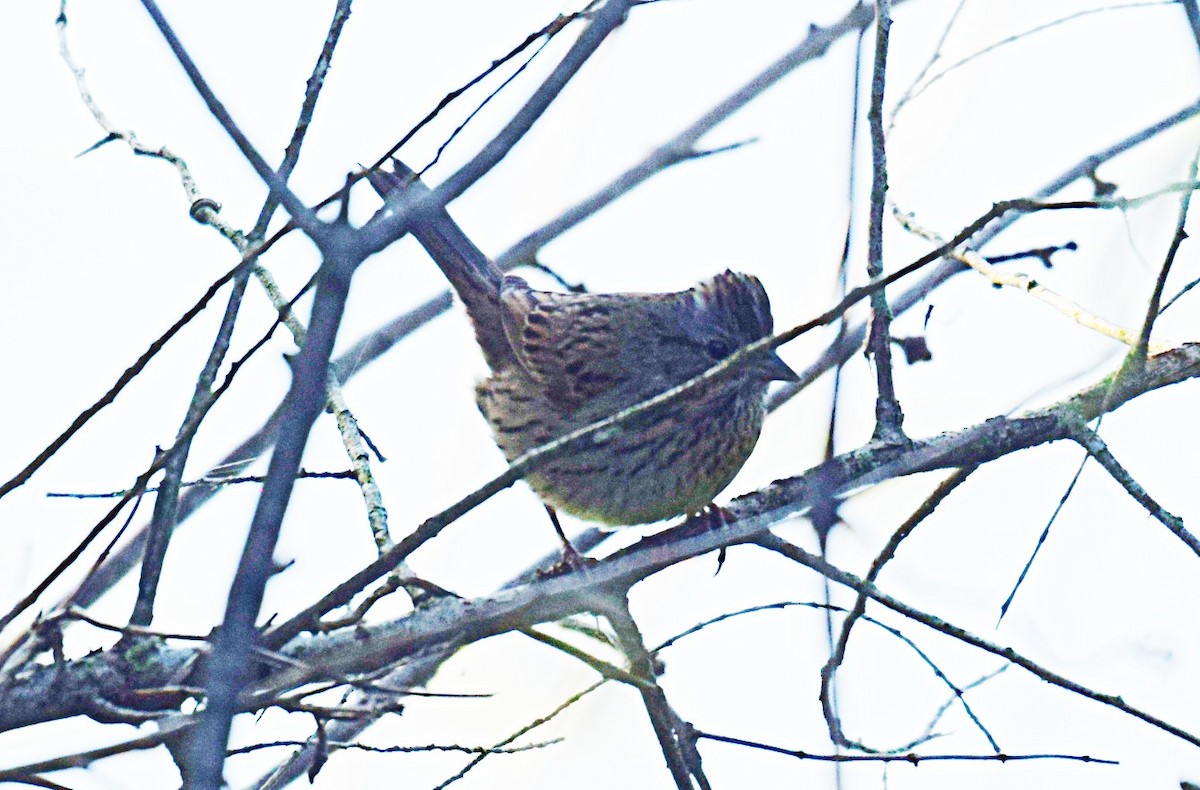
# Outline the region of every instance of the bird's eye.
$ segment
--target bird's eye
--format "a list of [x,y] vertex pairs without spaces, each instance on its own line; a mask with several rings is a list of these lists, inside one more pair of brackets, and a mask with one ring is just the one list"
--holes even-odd
[[713,359],[718,360],[723,359],[731,354],[735,347],[729,341],[721,339],[714,339],[707,342],[705,348],[707,352]]

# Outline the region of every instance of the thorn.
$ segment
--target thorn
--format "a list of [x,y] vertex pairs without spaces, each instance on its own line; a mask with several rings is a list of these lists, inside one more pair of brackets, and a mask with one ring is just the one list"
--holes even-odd
[[108,143],[121,139],[121,136],[115,132],[110,132],[106,137],[102,139],[78,153],[75,157],[77,159],[100,148]]

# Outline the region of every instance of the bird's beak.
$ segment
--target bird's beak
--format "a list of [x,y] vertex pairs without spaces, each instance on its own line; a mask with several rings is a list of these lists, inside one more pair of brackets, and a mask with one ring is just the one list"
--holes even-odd
[[763,358],[758,367],[765,381],[775,381],[796,382],[800,380],[798,374],[793,370],[780,358],[776,352],[773,351]]

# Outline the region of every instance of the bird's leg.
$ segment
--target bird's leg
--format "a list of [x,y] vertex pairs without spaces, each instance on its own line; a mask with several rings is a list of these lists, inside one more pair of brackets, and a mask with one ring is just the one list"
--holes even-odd
[[572,569],[581,567],[589,561],[575,549],[563,531],[556,512],[552,506],[544,505],[545,509],[563,546],[563,555],[559,564],[567,569]]
[[[732,513],[714,502],[707,505],[693,516],[690,520],[694,522],[698,531],[705,531],[716,530],[737,520]],[[727,555],[727,546],[720,546],[717,557],[717,566],[713,576],[719,574],[725,562]]]

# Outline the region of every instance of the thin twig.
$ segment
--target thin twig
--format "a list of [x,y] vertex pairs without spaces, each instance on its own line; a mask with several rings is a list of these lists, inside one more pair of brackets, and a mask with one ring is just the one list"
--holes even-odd
[[[860,124],[859,120],[866,27],[860,30],[856,41],[849,118],[849,138],[847,162],[846,196],[847,214],[843,244],[837,270],[837,294],[841,299],[847,295],[851,248],[860,214],[856,209],[857,204],[858,156]],[[822,502],[810,514],[809,521],[816,535],[821,555],[826,558],[830,533],[841,521],[838,499],[831,498]],[[825,439],[824,460],[828,463],[837,453],[836,440],[844,365],[839,363],[835,366],[830,396],[828,426]],[[822,584],[825,607],[823,614],[826,642],[830,652],[834,646],[832,591],[828,579],[823,579]],[[848,319],[844,315],[837,323],[837,335],[832,343],[837,344],[846,333]],[[834,769],[834,790],[843,790],[842,766],[838,763]],[[837,688],[833,685],[830,693],[832,708],[837,709]]]
[[[512,754],[544,748],[563,742],[561,737],[519,746],[473,747],[456,744],[430,744],[422,746],[395,746],[383,747],[366,745],[355,742],[345,742],[329,741],[327,745],[332,749],[352,750],[380,754],[432,752],[451,752],[485,756],[497,754]],[[291,741],[264,742],[227,750],[227,757],[251,753],[270,748],[307,746],[309,741]]]
[[[1072,13],[1014,34],[978,50],[947,66],[922,84],[928,70],[940,57],[940,51],[945,41],[945,34],[938,44],[937,52],[896,105],[893,111],[890,129],[899,113],[910,101],[919,97],[935,84],[953,72],[979,58],[1013,43],[1086,16],[1120,10],[1137,9],[1169,5],[1179,2],[1195,4],[1195,0],[1165,0],[1161,2],[1137,2],[1108,5]],[[963,0],[952,16],[951,25],[965,3]],[[947,26],[946,33],[950,32]]]
[[18,473],[0,486],[0,498],[22,485],[53,456],[81,429],[98,413],[114,401],[120,393],[166,345],[171,339],[205,309],[208,303],[222,287],[236,276],[243,265],[239,263],[211,284],[201,297],[184,314],[153,342],[147,349],[130,367],[126,369],[110,389],[94,403],[78,415],[66,429],[48,445],[28,464]]
[[[397,667],[390,669],[383,680],[371,685],[378,686],[387,684],[407,689],[427,683],[441,664],[452,655],[453,651],[432,651],[415,660],[407,660]],[[318,756],[319,744],[310,740],[309,744],[297,751],[256,782],[248,786],[260,790],[269,790],[282,787],[301,775]],[[372,723],[368,719],[330,722],[326,728],[330,742],[348,742],[357,737]],[[555,551],[536,560],[510,584],[525,583],[538,578],[538,570],[547,567],[560,559],[559,551]],[[576,546],[583,551],[591,550],[598,541],[598,531],[593,530],[576,539]],[[523,632],[553,646],[559,647],[555,639],[536,632],[531,627]],[[572,654],[599,671],[602,662]],[[370,703],[370,692],[360,690],[358,701]],[[610,665],[603,665],[610,670],[619,674],[619,669]],[[470,765],[476,764],[488,755],[480,755]]]
[[[216,638],[207,671],[208,702],[192,743],[189,780],[197,790],[215,790],[222,785],[221,768],[231,720],[236,711],[237,694],[249,674],[248,658],[252,642],[257,638],[255,625],[267,581],[274,571],[272,557],[311,426],[325,404],[329,360],[348,296],[349,278],[366,253],[346,238],[331,244],[320,269],[307,341],[294,362],[292,384],[288,394],[281,429],[229,595],[224,620]],[[337,237],[347,236],[352,232],[347,225],[337,225]]]
[[593,195],[568,209],[557,218],[524,237],[495,259],[497,266],[503,270],[534,261],[539,250],[549,243],[648,179],[674,165],[695,158],[697,143],[716,126],[747,105],[770,87],[805,63],[812,62],[825,54],[833,44],[844,36],[863,30],[873,18],[873,7],[858,2],[842,19],[825,28],[811,27],[801,42],[670,139],[664,142]]
[[941,60],[944,47],[965,5],[967,0],[960,0],[950,15],[929,58],[897,101],[891,111],[885,135],[889,137],[895,126],[896,119],[907,104],[918,94],[917,87],[936,63]]
[[[95,524],[68,555],[0,620],[0,632],[26,609],[34,604],[43,592],[71,566],[83,552],[115,518],[127,502],[141,496],[151,477],[164,466],[167,452],[159,450],[147,470],[138,477],[128,493],[117,502],[100,521]],[[240,358],[232,363],[221,385],[209,395],[205,408],[211,407],[230,387],[242,366],[269,341],[279,324],[278,318],[258,341]],[[0,656],[0,666],[4,665],[6,656]]]
[[399,205],[379,214],[360,229],[360,243],[370,252],[381,250],[402,236],[412,224],[419,213],[444,207],[460,195],[499,163],[542,115],[550,104],[611,33],[624,22],[632,0],[607,0],[560,62],[506,125],[473,157],[438,186],[428,199]]
[[[1200,99],[1191,104],[1132,134],[1104,149],[1085,157],[1045,184],[1033,194],[1035,198],[1045,199],[1057,193],[1081,178],[1085,178],[1101,164],[1200,114]],[[847,330],[840,340],[831,345],[816,361],[801,373],[799,381],[778,387],[768,397],[767,404],[770,411],[776,409],[829,370],[860,350],[866,338],[866,325],[858,323]],[[955,260],[946,260],[916,284],[889,301],[893,311],[898,314],[921,302],[933,290],[950,278],[964,270],[962,264]],[[1024,215],[1018,213],[989,212],[988,221],[972,230],[963,240],[970,239],[975,248],[981,248]]]
[[[1012,664],[1003,664],[997,669],[982,676],[958,689],[954,689],[955,694],[945,701],[938,709],[927,726],[926,733],[931,734],[938,721],[940,721],[956,702],[963,698],[966,692],[976,688],[1005,672],[1011,668]],[[988,739],[992,744],[995,752],[999,753],[1000,749],[996,745],[994,740],[987,734]]]
[[[1193,190],[1184,190],[1180,197],[1180,204],[1174,233],[1168,252],[1160,269],[1148,304],[1146,316],[1136,344],[1131,351],[1131,364],[1140,367],[1144,365],[1154,324],[1161,312],[1160,307],[1167,279],[1179,249],[1187,234],[1184,230],[1189,211]],[[1189,165],[1188,181],[1195,182],[1200,161],[1200,150]]]
[[1039,536],[1035,545],[1012,588],[1001,605],[996,625],[998,627],[1005,617],[1034,562],[1049,535],[1052,526],[1056,521],[1064,506],[1071,496],[1080,478],[1089,457],[1085,455],[1080,462],[1072,478],[1066,487],[1060,499]]
[[[891,21],[891,0],[876,0],[875,46],[870,108],[868,112],[872,158],[872,181],[868,238],[867,275],[872,282],[883,276],[883,218],[887,192],[887,167],[883,112],[883,103],[887,70],[887,58]],[[892,314],[884,289],[871,294],[871,321],[868,336],[868,349],[875,362],[877,387],[875,440],[888,443],[903,442],[903,414],[894,390],[890,329]]]
[[[988,741],[996,753],[1001,752],[991,734],[978,718],[965,699],[965,692],[983,682],[984,678],[962,687],[955,685],[930,656],[899,630],[864,614],[857,618],[877,627],[899,640],[914,652],[952,692],[951,700],[942,706],[935,717],[935,721],[943,715],[946,709],[956,701],[960,702],[968,716]],[[828,603],[786,601],[760,605],[722,614],[701,622],[668,639],[652,650],[655,655],[662,650],[689,636],[721,622],[748,614],[794,607],[801,607],[821,610],[827,615],[826,622],[835,613],[850,613],[845,608]],[[913,746],[931,739],[928,734],[911,742]],[[889,750],[893,754],[911,747],[898,750]],[[835,747],[840,747],[835,741]]]
[[[209,389],[228,348],[248,270],[244,265],[235,270],[234,285],[212,351],[199,377],[191,404],[178,433],[175,445],[166,452],[162,465],[165,471],[155,506],[155,513],[147,533],[139,592],[131,621],[146,626],[152,617],[154,594],[170,534],[176,522],[179,484],[191,439],[204,415],[214,402]],[[317,78],[325,69],[345,17],[344,3],[339,5],[322,57],[310,82],[303,109],[280,173],[285,180],[297,161],[300,144],[312,114],[321,82]],[[215,220],[216,210],[211,207],[198,214],[196,207],[201,200],[184,161],[164,149],[154,152],[141,145],[132,132],[122,132],[118,135],[127,141],[136,153],[150,153],[171,162],[179,170],[193,207],[192,216],[198,219],[205,218],[244,251],[248,243],[240,232],[229,232],[229,228]],[[67,47],[65,35],[65,1],[60,8],[59,27],[61,55],[75,75],[81,96],[98,123],[111,134],[116,134],[112,125],[96,104],[83,80],[83,70],[74,63]],[[277,200],[269,196],[250,239],[260,238],[274,209]]]
[[643,679],[638,688],[643,704],[654,731],[668,769],[679,790],[693,790],[693,777],[702,789],[710,787],[699,758],[688,733],[692,727],[678,717],[658,682],[655,662],[628,607],[627,602],[623,600],[615,603],[604,612],[616,633],[620,647],[630,663],[633,672]]
[[1198,6],[1197,0],[1178,0],[1184,9],[1186,16],[1194,38],[1198,47],[1200,47],[1200,6]]
[[429,162],[418,171],[418,176],[423,177],[427,171],[439,162],[444,152],[466,127],[488,104],[517,79],[549,44],[553,37],[553,34],[546,36],[543,42],[507,77],[480,102],[467,116],[464,120],[455,127],[440,145]]
[[[209,476],[180,483],[180,488],[188,488],[198,486],[217,488],[230,485],[252,483],[262,483],[266,477],[259,475],[248,476]],[[48,498],[91,499],[108,499],[122,497],[129,493],[129,488],[115,491],[100,493],[62,492],[48,492],[44,495]],[[297,475],[297,479],[355,479],[355,474],[353,470],[319,472],[301,469]],[[148,486],[143,493],[154,493],[159,490],[157,486]]]
[[1083,425],[1079,425],[1073,438],[1086,449],[1090,457],[1097,461],[1109,474],[1131,497],[1145,508],[1149,514],[1165,526],[1190,549],[1200,557],[1200,540],[1187,530],[1182,519],[1172,514],[1156,502],[1123,466],[1117,461],[1099,434]]
[[106,134],[102,141],[83,153],[87,153],[102,145],[118,139],[124,141],[136,155],[160,159],[167,162],[177,170],[190,210],[190,216],[198,222],[214,227],[226,238],[237,243],[245,243],[241,232],[223,221],[219,213],[220,207],[217,202],[203,196],[197,186],[186,161],[164,146],[155,149],[142,143],[132,130],[121,129],[113,124],[94,99],[86,80],[86,71],[74,61],[67,39],[67,27],[66,0],[60,0],[59,11],[55,24],[59,42],[59,55],[73,75],[80,98],[94,120]]
[[462,778],[486,757],[520,737],[550,721],[575,704],[581,699],[602,686],[605,681],[601,680],[569,697],[557,706],[554,710],[522,727],[512,734],[492,747],[492,752],[480,754],[457,773],[436,786],[433,790],[442,790]]
[[883,593],[852,574],[839,570],[819,558],[767,532],[758,536],[755,541],[763,547],[789,558],[858,591],[866,591],[869,597],[903,616],[986,652],[996,655],[1026,670],[1048,683],[1118,710],[1199,747],[1200,737],[1130,705],[1119,695],[1103,694],[1080,684],[1037,664],[1011,648],[999,646],[936,617],[915,609]]
[[283,178],[270,167],[233,120],[227,110],[209,86],[190,56],[177,37],[154,0],[142,0],[143,5],[209,110],[260,178],[276,196],[299,226],[315,240],[326,235],[327,228],[316,216],[290,189]]
[[825,762],[846,763],[855,762],[908,763],[915,766],[923,762],[942,761],[981,761],[1005,763],[1011,761],[1042,760],[1063,760],[1110,765],[1119,765],[1118,761],[1081,755],[1057,754],[981,754],[955,754],[921,755],[916,753],[851,755],[841,754],[822,755],[770,745],[759,742],[706,732],[696,732],[697,738],[747,747],[806,760]]
[[[1085,309],[1076,303],[1043,285],[1037,280],[1024,273],[1007,273],[1002,271],[973,249],[965,248],[951,251],[950,256],[984,276],[995,287],[1005,286],[1027,293],[1045,303],[1082,326],[1130,346],[1137,344],[1138,335],[1127,328],[1115,324]],[[1043,203],[1038,201],[1016,200],[1002,203],[1010,209],[1030,212],[1046,210],[1106,207],[1107,201],[1074,201],[1059,203]],[[897,212],[896,216],[904,227],[911,232],[936,243],[943,240],[940,234],[919,224],[913,214]],[[1155,346],[1155,351],[1165,350],[1169,345]]]
[[[860,590],[853,607],[843,621],[836,645],[821,672],[821,687],[820,698],[824,715],[832,742],[843,747],[872,751],[859,742],[850,740],[845,736],[833,700],[833,687],[837,670],[844,660],[849,639],[855,622],[864,615],[868,596],[866,592]],[[945,498],[966,481],[977,467],[969,466],[957,470],[942,482],[894,533],[876,557],[864,579],[864,585],[873,585],[884,567],[894,556],[899,544],[913,532],[919,524],[929,517]]]
[[[450,104],[503,65],[514,58],[540,38],[544,37],[548,41],[562,31],[571,23],[577,20],[590,17],[599,0],[591,0],[583,10],[564,15],[562,13],[542,28],[526,36],[524,40],[505,54],[491,62],[488,67],[464,84],[445,95],[431,111],[427,114],[385,153],[376,160],[369,170],[376,170],[391,159],[418,132],[432,121]],[[333,200],[335,196],[331,196],[320,205],[324,205]]]

